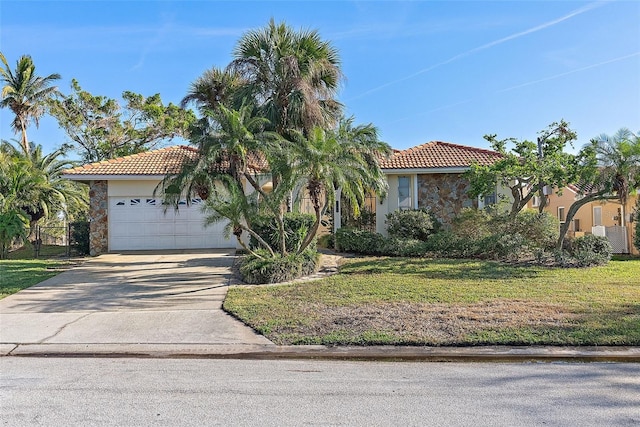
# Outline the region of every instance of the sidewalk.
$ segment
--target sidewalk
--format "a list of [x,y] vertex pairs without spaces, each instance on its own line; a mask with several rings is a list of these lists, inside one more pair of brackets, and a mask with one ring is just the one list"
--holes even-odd
[[[0,356],[49,357],[219,358],[254,359],[328,359],[332,360],[502,362],[514,363],[563,361],[580,362],[640,362],[640,347],[517,347],[501,346],[479,347],[397,347],[393,346],[347,347],[309,345],[293,346],[278,346],[223,311],[221,307],[229,284],[238,281],[231,270],[236,256],[228,251],[193,251],[186,253],[164,253],[108,254],[89,260],[84,264],[0,301]],[[340,260],[340,255],[327,253],[317,277],[335,273]]]

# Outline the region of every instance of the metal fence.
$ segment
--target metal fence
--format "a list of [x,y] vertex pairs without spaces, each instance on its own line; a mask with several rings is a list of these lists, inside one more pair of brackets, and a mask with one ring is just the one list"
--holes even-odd
[[63,226],[36,226],[35,233],[31,242],[33,246],[35,258],[55,256],[64,256],[68,257],[75,256],[80,256],[88,254],[89,230],[88,222],[73,222]]

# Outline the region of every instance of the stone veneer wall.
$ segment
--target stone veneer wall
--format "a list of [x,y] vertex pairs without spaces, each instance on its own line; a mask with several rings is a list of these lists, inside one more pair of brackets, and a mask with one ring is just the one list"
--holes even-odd
[[417,176],[418,186],[418,204],[419,208],[429,208],[444,225],[450,225],[455,216],[460,212],[463,207],[477,206],[477,202],[471,199],[467,194],[469,187],[469,181],[465,179],[459,174],[422,174]]
[[91,181],[89,192],[90,204],[89,208],[90,228],[90,255],[94,256],[108,252],[108,186],[105,180]]

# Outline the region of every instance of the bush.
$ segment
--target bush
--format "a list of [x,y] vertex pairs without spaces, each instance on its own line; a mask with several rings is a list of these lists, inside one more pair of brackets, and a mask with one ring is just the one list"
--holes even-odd
[[519,259],[522,254],[526,249],[526,241],[523,236],[518,233],[512,234],[493,234],[481,240],[476,247],[476,256],[483,258],[506,259],[506,260],[515,261]]
[[559,229],[560,225],[557,218],[547,212],[539,213],[534,210],[527,209],[517,214],[515,219],[507,223],[508,229],[506,232],[513,234],[520,234],[526,241],[529,246],[545,249],[553,249],[559,236]]
[[69,224],[71,229],[71,236],[70,247],[77,253],[81,255],[86,255],[90,253],[90,233],[89,222],[85,221],[79,221],[77,222],[73,222]]
[[327,234],[325,234],[318,237],[317,242],[318,247],[324,248],[331,249],[335,248],[335,235],[331,233]]
[[401,257],[423,257],[427,252],[427,246],[425,242],[417,239],[401,239],[392,237],[385,240],[380,250],[380,254]]
[[465,208],[453,219],[452,230],[455,236],[461,237],[474,240],[479,240],[488,237],[492,232],[492,217],[487,211],[471,208]]
[[246,256],[242,261],[240,268],[240,273],[244,281],[251,284],[277,283],[288,281],[311,274],[318,270],[319,264],[320,254],[313,250],[306,250],[299,254],[290,254],[284,257],[278,255],[275,257],[270,257],[267,251],[258,249],[257,253],[264,257],[263,259],[250,255]]
[[380,234],[368,231],[348,228],[340,228],[335,235],[337,249],[346,252],[352,252],[369,255],[379,255],[383,254],[382,249],[386,239]]
[[[308,232],[315,222],[315,217],[311,214],[295,213],[291,212],[284,214],[285,242],[287,252],[294,252],[298,250]],[[279,250],[280,246],[278,235],[278,229],[276,219],[271,215],[263,215],[253,219],[251,225],[253,230],[259,235],[275,250]],[[261,245],[252,237],[250,242],[251,248],[257,248]],[[314,248],[317,246],[315,241],[309,246]]]
[[392,237],[421,240],[424,241],[433,233],[434,227],[434,222],[430,213],[426,210],[398,210],[388,214],[386,217],[388,234]]
[[602,236],[586,235],[585,236],[579,237],[573,240],[571,250],[571,254],[576,260],[579,266],[588,266],[605,264],[611,259],[612,253],[612,248],[608,239]]

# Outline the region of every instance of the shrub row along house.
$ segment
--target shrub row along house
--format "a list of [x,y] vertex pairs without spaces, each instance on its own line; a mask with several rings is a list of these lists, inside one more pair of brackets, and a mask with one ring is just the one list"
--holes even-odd
[[[92,256],[107,252],[130,250],[224,248],[237,248],[235,237],[226,237],[224,232],[225,222],[205,226],[205,214],[201,210],[202,199],[198,197],[180,200],[177,209],[166,205],[156,191],[159,182],[168,174],[177,173],[184,162],[195,158],[197,152],[193,147],[173,146],[161,149],[77,167],[63,172],[66,178],[87,183],[90,187],[90,249]],[[474,162],[487,166],[500,158],[501,154],[495,151],[443,142],[435,141],[404,150],[395,150],[391,157],[382,161],[381,166],[388,183],[388,193],[383,197],[371,197],[366,208],[375,220],[375,231],[386,235],[386,214],[399,209],[428,209],[446,226],[465,207],[482,208],[510,195],[506,189],[497,188],[495,193],[478,198],[468,197],[469,183],[462,175]],[[581,210],[582,215],[591,210],[595,216],[600,208],[601,225],[611,216],[599,202]],[[592,232],[590,223],[580,217],[576,217],[574,232]],[[338,201],[333,211],[334,229],[341,228],[344,215],[340,213],[342,207]],[[550,203],[545,209],[562,219],[562,207],[551,198]],[[619,248],[618,252],[629,252],[629,244],[624,248]],[[263,179],[266,191],[270,184],[269,179]],[[574,193],[565,191],[569,198]],[[303,202],[300,209],[306,211]]]

